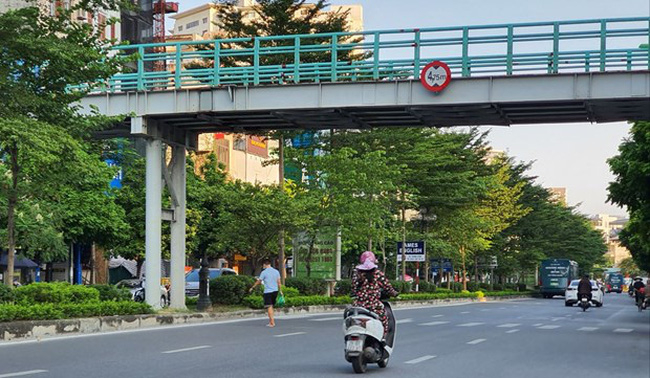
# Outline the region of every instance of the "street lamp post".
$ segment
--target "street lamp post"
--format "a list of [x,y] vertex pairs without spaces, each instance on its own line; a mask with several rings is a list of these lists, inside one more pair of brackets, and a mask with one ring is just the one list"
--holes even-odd
[[199,272],[199,297],[197,303],[197,311],[205,311],[211,308],[212,304],[209,295],[209,271],[208,267],[209,265],[207,257],[204,251],[203,257],[201,261],[201,268]]

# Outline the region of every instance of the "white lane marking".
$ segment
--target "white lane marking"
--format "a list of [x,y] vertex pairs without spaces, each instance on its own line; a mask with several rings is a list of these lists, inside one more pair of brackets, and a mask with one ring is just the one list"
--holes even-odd
[[407,318],[405,319],[400,319],[396,321],[396,324],[400,324],[409,323],[413,322],[413,319],[411,318]]
[[554,322],[560,320],[565,320],[565,318],[563,317],[557,317],[550,319]]
[[212,346],[207,345],[204,345],[200,346],[185,348],[175,350],[165,351],[160,353],[167,354],[177,353],[191,351],[202,349],[210,348]]
[[0,378],[4,378],[15,377],[31,375],[43,373],[47,373],[49,371],[45,370],[29,370],[31,371],[27,371],[12,373],[2,374],[1,373]]
[[422,323],[418,325],[425,326],[429,326],[438,325],[447,324],[450,322],[448,321],[434,321],[432,322]]
[[520,330],[518,329],[512,329],[505,332],[508,333],[509,333],[509,334],[518,332]]
[[505,323],[507,324],[502,324],[496,327],[503,328],[513,328],[521,325],[522,324],[514,323]]
[[505,307],[499,307],[499,309],[504,310],[508,308]]
[[482,309],[479,311],[484,312],[490,311],[487,309]]
[[585,331],[589,332],[594,331],[600,329],[597,327],[581,327],[583,328],[579,328],[578,331]]
[[478,322],[469,322],[471,323],[466,323],[458,325],[458,327],[472,327],[482,325],[486,323]]
[[536,328],[541,329],[550,330],[560,328],[560,326],[554,325],[546,325],[542,326]]
[[434,355],[426,355],[412,360],[406,361],[405,364],[415,364],[432,359],[437,357]]
[[487,340],[485,339],[475,339],[475,340],[468,342],[467,343],[467,344],[474,345],[481,343]]
[[444,315],[438,314],[439,315],[434,315],[431,317],[435,318],[444,317]]
[[622,333],[628,333],[633,331],[633,329],[623,328],[618,328],[613,331],[613,332]]
[[338,317],[330,317],[322,318],[310,319],[310,321],[318,322],[327,321],[338,320],[342,320],[344,319],[340,316],[336,316]]
[[277,338],[283,337],[299,335],[306,334],[306,332],[293,332],[295,333],[291,333],[276,335],[273,337],[279,337]]
[[534,324],[533,327],[538,327],[543,325],[543,323],[536,323],[538,324]]
[[463,311],[465,312],[460,312],[460,314],[467,314],[471,312],[469,311]]

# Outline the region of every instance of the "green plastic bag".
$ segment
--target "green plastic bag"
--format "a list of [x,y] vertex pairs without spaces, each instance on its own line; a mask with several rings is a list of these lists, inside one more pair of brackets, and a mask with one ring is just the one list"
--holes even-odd
[[277,298],[276,302],[276,306],[279,307],[283,307],[285,304],[285,299],[283,294],[281,293],[280,293]]

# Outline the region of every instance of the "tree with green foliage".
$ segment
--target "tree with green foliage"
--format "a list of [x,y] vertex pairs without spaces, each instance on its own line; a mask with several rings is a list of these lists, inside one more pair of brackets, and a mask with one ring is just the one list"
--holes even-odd
[[[227,38],[244,38],[249,40],[237,42],[222,43],[220,49],[253,49],[255,45],[255,37],[264,36],[301,35],[344,32],[349,31],[348,18],[348,11],[324,12],[330,3],[325,0],[320,0],[310,3],[305,0],[260,0],[249,10],[237,6],[237,1],[219,2],[218,25],[223,36]],[[259,65],[284,65],[319,62],[332,62],[332,55],[330,51],[300,53],[300,60],[296,63],[294,53],[278,54],[260,54]],[[284,190],[284,154],[285,140],[295,136],[297,132],[275,131],[267,135],[279,141],[278,157],[280,186]],[[229,67],[255,64],[252,54],[247,56],[232,56],[222,57],[220,64]],[[289,48],[295,46],[295,39],[288,38],[280,40],[257,40],[260,48]],[[337,61],[348,62],[364,59],[366,55],[348,47],[337,52]],[[280,229],[279,234],[279,258],[282,262],[280,270],[283,283],[286,275],[284,267],[285,255],[285,230]],[[316,46],[321,45],[325,46],[333,44],[332,38],[315,37],[309,39],[311,45]],[[346,36],[336,40],[338,44],[353,44],[362,41],[360,36]],[[186,68],[200,68],[214,65],[214,60],[206,59],[200,62],[191,62]],[[290,81],[292,74],[276,79],[280,81]],[[321,80],[326,81],[332,76],[324,73]],[[201,45],[202,49],[216,47]]]
[[629,257],[622,260],[618,265],[622,273],[630,276],[631,277],[644,276],[648,276],[648,272],[644,271],[638,267],[633,258]]
[[[78,10],[91,12],[95,9],[119,9],[118,1],[86,0],[74,4],[67,9],[57,8],[53,15],[39,10],[34,2],[33,6],[9,11],[0,15],[0,98],[3,104],[0,108],[0,156],[5,179],[0,183],[0,190],[6,199],[6,239],[2,241],[8,250],[8,264],[5,282],[11,283],[13,279],[14,258],[17,246],[22,246],[17,234],[17,215],[29,213],[24,209],[38,205],[42,209],[56,204],[57,210],[66,209],[65,200],[69,204],[77,200],[64,189],[77,184],[96,191],[97,183],[89,183],[94,179],[103,179],[106,172],[115,174],[111,168],[101,167],[97,161],[100,157],[84,140],[88,133],[106,126],[111,120],[101,117],[81,116],[73,104],[84,95],[84,91],[70,90],[70,86],[81,86],[106,79],[117,72],[123,61],[121,57],[108,55],[109,45],[100,39],[100,31],[87,24],[74,22],[71,14]],[[66,173],[73,171],[70,167],[75,167],[79,174],[75,179],[89,175],[88,181],[67,181]],[[62,229],[71,225],[49,223],[43,230]],[[99,228],[78,216],[76,221],[99,232]],[[36,212],[35,216],[41,224],[53,218]],[[50,246],[56,252],[61,252],[62,243],[56,242]],[[68,215],[75,215],[72,206],[67,206]],[[67,241],[72,241],[73,233],[69,233]]]
[[650,188],[647,184],[650,180],[650,122],[644,121],[639,121],[634,123],[630,131],[630,136],[619,147],[619,155],[608,160],[611,170],[615,176],[615,180],[608,185],[609,201],[620,206],[626,206],[631,218],[619,235],[620,243],[630,250],[631,254],[638,267],[646,271],[650,271]]

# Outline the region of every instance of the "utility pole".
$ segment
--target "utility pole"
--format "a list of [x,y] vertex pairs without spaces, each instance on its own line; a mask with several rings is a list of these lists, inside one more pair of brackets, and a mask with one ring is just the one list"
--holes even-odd
[[[286,277],[285,252],[285,232],[283,227],[279,233],[279,251],[278,255],[280,266],[281,283],[284,285]],[[279,147],[278,151],[279,157],[279,184],[283,194],[285,189],[284,168],[284,136],[280,133],[279,142]]]
[[406,272],[406,256],[405,258],[406,252],[406,229],[405,206],[405,194],[406,193],[402,192],[402,268],[402,280],[405,280]]

